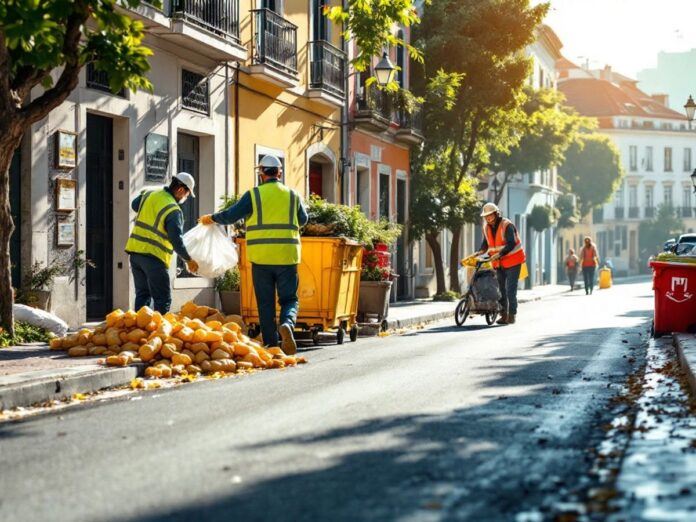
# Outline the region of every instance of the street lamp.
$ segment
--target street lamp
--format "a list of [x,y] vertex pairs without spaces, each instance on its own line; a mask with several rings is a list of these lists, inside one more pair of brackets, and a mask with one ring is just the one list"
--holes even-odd
[[381,59],[378,63],[374,68],[375,74],[376,75],[378,84],[382,87],[386,86],[392,81],[396,68],[389,58],[387,52],[385,51]]
[[684,107],[689,125],[690,125],[693,120],[696,113],[696,104],[692,96],[690,95]]

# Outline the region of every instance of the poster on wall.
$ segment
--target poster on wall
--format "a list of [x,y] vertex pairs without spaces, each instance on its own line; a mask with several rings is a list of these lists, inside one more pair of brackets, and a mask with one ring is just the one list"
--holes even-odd
[[75,229],[74,222],[62,221],[57,222],[57,246],[62,247],[72,247],[75,243]]
[[168,137],[160,134],[151,133],[147,135],[145,145],[145,182],[164,183],[167,177],[169,157],[169,141]]
[[58,130],[55,134],[55,168],[60,169],[71,169],[76,167],[77,163],[77,133],[63,130]]
[[76,181],[67,179],[56,179],[56,210],[60,212],[68,212],[76,210]]

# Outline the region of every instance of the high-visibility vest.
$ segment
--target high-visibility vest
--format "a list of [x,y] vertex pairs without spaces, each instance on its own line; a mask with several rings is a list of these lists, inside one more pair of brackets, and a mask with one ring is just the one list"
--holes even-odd
[[165,226],[166,219],[173,212],[181,212],[181,209],[172,194],[163,188],[157,191],[143,192],[134,226],[124,250],[128,253],[135,253],[153,256],[159,259],[169,268],[174,251],[173,246],[168,237]]
[[300,263],[301,258],[300,229],[297,215],[300,202],[299,197],[293,190],[278,182],[268,182],[251,190],[252,208],[252,213],[246,221],[246,237],[247,253],[250,263],[270,265],[295,265]]
[[[507,219],[503,218],[499,224],[494,238],[492,231],[492,227],[484,223],[484,232],[488,245],[488,254],[491,256],[501,251],[506,245],[506,240],[505,238],[507,227],[513,224]],[[492,262],[494,268],[498,268],[501,264],[503,268],[510,268],[521,264],[526,261],[526,256],[517,231],[515,228],[515,248],[498,260]]]

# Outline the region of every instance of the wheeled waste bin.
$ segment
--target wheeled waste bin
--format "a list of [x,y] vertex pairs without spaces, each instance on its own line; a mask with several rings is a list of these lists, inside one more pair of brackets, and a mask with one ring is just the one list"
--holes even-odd
[[[298,269],[299,279],[298,295],[299,299],[299,308],[296,330],[311,332],[312,338],[315,344],[319,344],[319,335],[323,332],[335,330],[337,343],[342,344],[347,331],[352,341],[356,341],[358,335],[357,318],[357,311],[363,248],[359,243],[342,238],[330,237],[301,237],[302,248],[301,261]],[[241,316],[250,329],[250,336],[255,337],[259,329],[259,315],[253,286],[251,265],[246,254],[246,239],[236,239],[240,249],[240,260],[239,265],[241,276],[240,290],[241,296]]]
[[650,261],[653,272],[654,312],[653,333],[656,337],[674,332],[687,332],[696,333],[696,264],[661,261]]

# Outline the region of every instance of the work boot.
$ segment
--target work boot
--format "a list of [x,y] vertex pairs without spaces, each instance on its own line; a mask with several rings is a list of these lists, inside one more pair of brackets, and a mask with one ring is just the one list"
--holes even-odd
[[503,325],[508,324],[508,315],[506,312],[502,312],[504,313],[501,313],[501,317],[497,320],[497,324]]
[[509,314],[507,320],[507,324],[515,324],[516,320],[516,315],[514,314]]
[[286,355],[292,355],[296,354],[297,349],[297,345],[293,334],[293,330],[291,326],[287,324],[283,324],[279,326],[279,331],[281,338],[281,348]]

